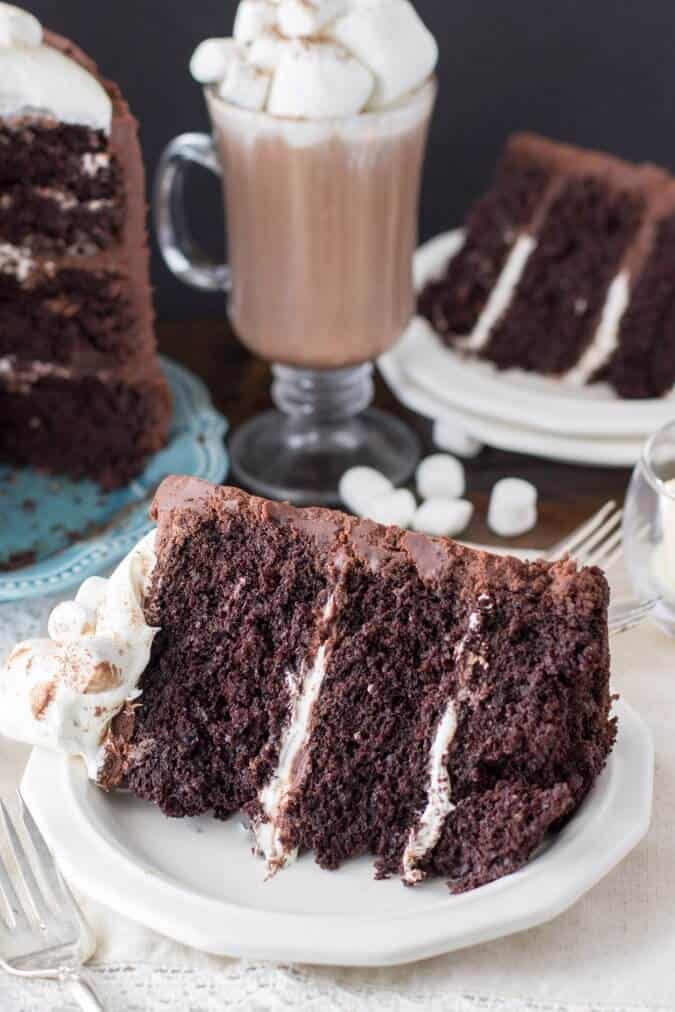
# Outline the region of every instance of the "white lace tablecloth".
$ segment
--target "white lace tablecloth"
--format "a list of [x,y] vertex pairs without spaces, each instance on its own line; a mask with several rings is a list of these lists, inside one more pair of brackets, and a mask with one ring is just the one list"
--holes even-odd
[[[92,967],[98,988],[110,1012],[200,1012],[289,1010],[367,1012],[517,1012],[590,1012],[606,1010],[665,1012],[675,1010],[675,643],[648,626],[614,641],[614,687],[645,717],[654,732],[657,754],[654,820],[648,837],[618,868],[567,912],[550,924],[488,944],[408,967],[376,970],[276,966],[213,958],[177,945],[80,897],[100,943]],[[0,1012],[63,1012],[71,1007],[53,984],[16,982],[0,974]],[[53,600],[0,606],[0,657],[18,640],[43,633]],[[0,738],[0,790],[6,791],[18,783],[27,751]]]

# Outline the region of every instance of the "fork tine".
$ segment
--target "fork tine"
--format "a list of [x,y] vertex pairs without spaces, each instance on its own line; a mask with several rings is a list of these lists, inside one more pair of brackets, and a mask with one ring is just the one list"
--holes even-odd
[[584,561],[594,557],[597,552],[601,552],[604,544],[617,530],[617,526],[619,526],[618,533],[621,534],[620,525],[623,514],[623,510],[618,510],[613,512],[605,522],[595,531],[577,548],[575,556],[579,562]]
[[6,875],[2,861],[0,859],[0,923],[10,930],[16,929],[17,923],[12,904],[5,891],[3,881]]
[[22,845],[4,801],[0,798],[0,820],[4,828],[8,853],[9,861],[5,861],[5,869],[29,924],[40,929],[44,927],[42,919],[38,911],[36,902],[27,881],[25,872],[29,866]]
[[595,551],[591,551],[589,555],[585,558],[586,565],[590,566],[594,565],[598,566],[605,565],[605,568],[609,568],[606,564],[607,560],[611,557],[616,549],[621,545],[622,539],[622,530],[619,528],[604,541],[597,546]]
[[16,791],[17,803],[22,828],[25,835],[24,844],[25,850],[30,863],[35,881],[44,902],[50,911],[57,915],[62,905],[58,900],[59,895],[63,895],[63,882],[57,869],[55,861],[30,811],[25,805],[19,791]]
[[577,530],[557,544],[548,554],[548,559],[555,560],[566,554],[572,554],[579,544],[583,543],[606,519],[616,507],[615,501],[611,501],[606,504],[584,524]]

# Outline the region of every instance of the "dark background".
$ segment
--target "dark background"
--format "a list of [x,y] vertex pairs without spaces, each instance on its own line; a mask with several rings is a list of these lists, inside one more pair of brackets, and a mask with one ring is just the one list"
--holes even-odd
[[[675,168],[675,131],[673,103],[675,76],[675,0],[561,0],[417,0],[416,7],[440,43],[440,97],[433,125],[423,193],[421,231],[424,238],[460,222],[469,203],[485,186],[505,136],[514,129],[536,129],[556,138],[605,149],[636,160],[652,160]],[[237,0],[103,0],[25,0],[25,4],[48,26],[73,38],[95,57],[106,74],[119,82],[140,122],[150,179],[163,146],[179,132],[208,129],[200,88],[190,78],[187,65],[194,46],[205,37],[230,33]],[[213,316],[223,311],[221,298],[189,290],[173,279],[155,253],[153,269],[159,314],[163,319]],[[197,170],[192,182],[194,227],[210,251],[218,252],[222,233],[217,186]]]

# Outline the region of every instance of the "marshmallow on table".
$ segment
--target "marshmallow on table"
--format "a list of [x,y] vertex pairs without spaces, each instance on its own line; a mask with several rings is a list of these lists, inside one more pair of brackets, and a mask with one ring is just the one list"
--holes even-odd
[[0,46],[10,46],[21,45],[31,47],[37,47],[42,44],[43,36],[42,27],[38,19],[28,12],[10,4],[0,3]]
[[438,57],[438,49],[435,39],[424,25],[411,3],[406,0],[364,0],[352,4],[350,11],[335,21],[327,31],[375,74],[376,84],[368,106],[373,109],[390,105],[423,83],[433,73]]
[[473,514],[473,503],[460,499],[431,498],[426,500],[417,510],[412,522],[413,530],[435,536],[443,536],[454,537],[464,531],[470,522]]
[[351,468],[344,473],[340,481],[338,490],[341,499],[348,509],[360,516],[366,513],[372,500],[377,497],[394,491],[392,482],[383,474],[375,469],[363,466]]
[[492,490],[488,514],[488,525],[497,534],[503,537],[512,537],[525,533],[535,527],[537,522],[537,489],[530,483],[524,480],[515,478],[507,478],[497,482]]
[[294,40],[284,46],[271,85],[267,109],[271,115],[291,118],[318,119],[353,115],[362,112],[373,90],[374,82],[371,72],[339,45],[315,41],[311,43]]
[[252,111],[259,111],[264,109],[270,88],[271,77],[266,72],[250,64],[242,59],[233,59],[228,67],[226,75],[218,90],[219,95],[227,101],[242,108]]
[[242,49],[236,41],[230,38],[210,38],[201,43],[194,52],[190,64],[190,71],[194,79],[202,84],[213,84],[224,80],[229,67],[233,61],[243,59]]
[[277,19],[277,5],[267,0],[241,0],[236,13],[233,31],[234,39],[238,42],[244,44],[252,42],[266,31],[274,27]]
[[371,500],[367,511],[364,515],[369,519],[384,525],[405,528],[409,527],[412,522],[416,512],[416,502],[412,493],[406,489],[401,489],[380,495]]
[[347,0],[282,0],[278,5],[277,22],[278,27],[282,34],[290,38],[315,36],[331,21],[347,9]]
[[432,436],[434,444],[438,449],[465,458],[472,458],[478,455],[483,449],[483,444],[454,424],[439,418],[434,423]]
[[460,461],[447,454],[434,454],[424,459],[417,468],[416,477],[417,490],[421,498],[426,499],[434,498],[459,499],[464,493],[466,485],[464,469]]

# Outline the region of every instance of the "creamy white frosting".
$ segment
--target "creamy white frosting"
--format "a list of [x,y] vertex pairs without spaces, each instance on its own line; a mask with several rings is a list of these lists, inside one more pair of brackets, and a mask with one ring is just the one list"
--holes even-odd
[[596,372],[609,361],[618,346],[618,335],[622,319],[630,300],[630,286],[628,273],[624,271],[615,277],[609,288],[598,327],[591,342],[578,362],[565,376],[569,382],[580,385],[587,383]]
[[[283,734],[277,766],[270,780],[259,794],[259,802],[265,818],[253,826],[258,852],[265,858],[268,878],[297,859],[297,849],[287,848],[281,837],[281,821],[294,784],[294,771],[297,759],[309,738],[312,714],[326,674],[327,644],[325,635],[323,641],[307,664],[303,665],[299,673],[289,672],[287,676],[290,699],[290,713],[289,722]],[[334,615],[334,597],[330,597],[321,619],[324,628]]]
[[235,19],[233,39],[208,39],[197,48],[190,63],[192,75],[202,84],[215,85],[220,96],[231,103],[251,110],[266,111],[275,117],[312,120],[343,117],[396,105],[417,89],[433,74],[438,58],[438,46],[409,0],[241,0]]
[[451,799],[451,784],[447,764],[448,753],[457,730],[458,723],[454,700],[449,700],[434,737],[429,760],[429,778],[426,806],[417,825],[411,829],[402,861],[403,879],[407,884],[414,884],[424,877],[418,866],[422,859],[433,850],[437,843],[448,815],[455,809]]
[[475,351],[481,350],[487,343],[492,330],[508,309],[529,259],[537,245],[536,240],[531,236],[524,234],[519,237],[510,252],[501,273],[471,334],[458,345],[464,349]]
[[112,104],[109,96],[98,80],[78,63],[44,42],[40,22],[27,12],[8,4],[0,3],[0,117],[7,117],[35,113],[49,114],[63,123],[83,125],[109,132],[112,120]]
[[9,737],[85,759],[90,778],[96,779],[105,755],[104,743],[111,722],[127,703],[139,697],[138,682],[148,663],[155,630],[145,622],[144,600],[155,563],[155,531],[151,531],[125,558],[109,579],[93,577],[84,582],[74,600],[59,604],[51,614],[48,628],[49,638],[28,640],[15,647],[0,670],[0,732]]

